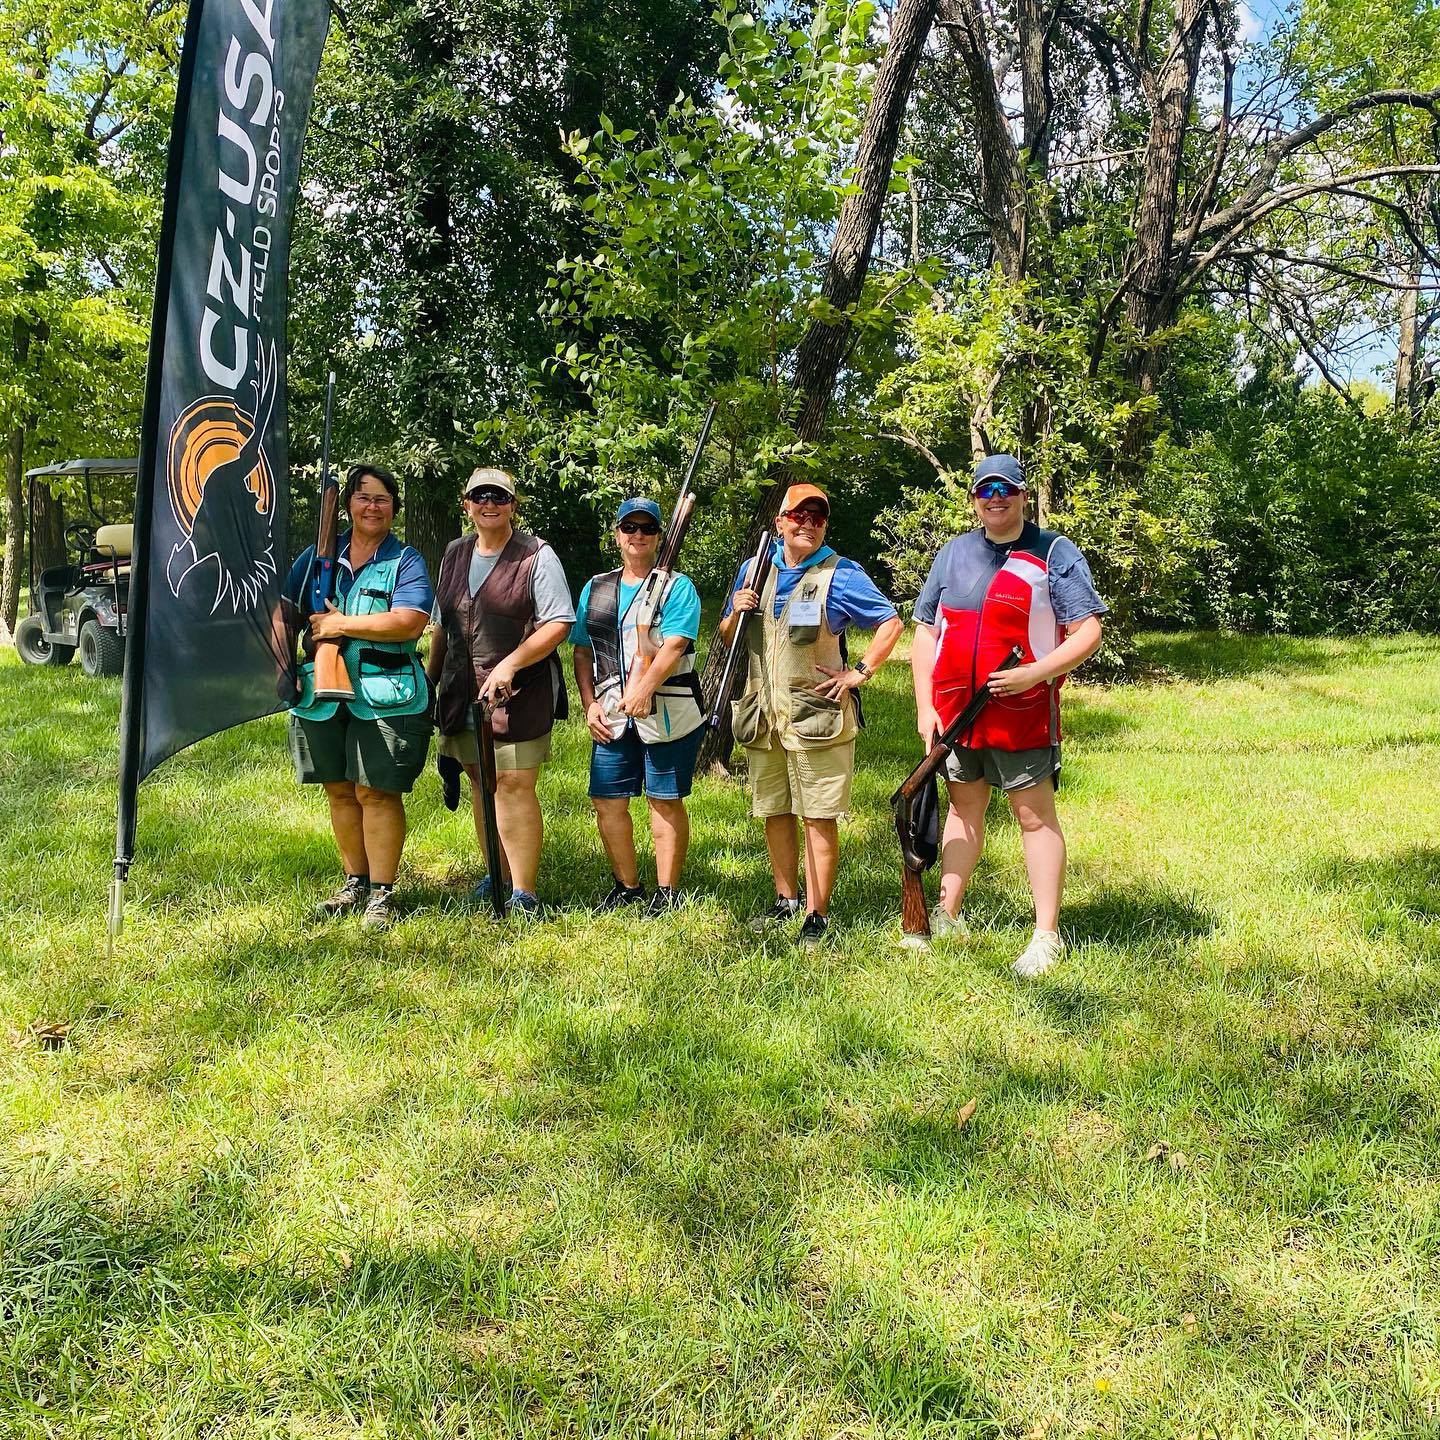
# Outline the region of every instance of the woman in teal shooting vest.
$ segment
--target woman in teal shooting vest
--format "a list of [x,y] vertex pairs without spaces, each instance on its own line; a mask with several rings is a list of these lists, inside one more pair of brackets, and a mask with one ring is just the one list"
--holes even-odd
[[[415,645],[427,623],[434,598],[431,582],[422,557],[391,533],[400,504],[399,484],[389,472],[371,464],[350,469],[340,499],[352,527],[338,538],[335,603],[308,618],[311,641],[337,640],[356,695],[352,701],[315,698],[312,663],[301,665],[299,702],[291,710],[289,737],[297,778],[302,784],[321,784],[327,793],[332,828],[346,872],[342,886],[318,907],[322,914],[335,915],[363,907],[363,926],[383,930],[392,922],[392,892],[407,830],[403,798],[425,766],[431,730],[430,691]],[[297,605],[305,601],[315,553],[313,545],[296,560],[285,585],[286,596]]]

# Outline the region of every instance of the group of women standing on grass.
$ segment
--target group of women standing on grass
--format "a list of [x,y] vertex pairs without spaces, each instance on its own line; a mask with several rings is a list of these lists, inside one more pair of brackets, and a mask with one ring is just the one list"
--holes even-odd
[[[346,876],[319,908],[327,916],[359,909],[367,929],[387,928],[405,829],[404,799],[425,766],[432,729],[438,727],[440,757],[468,775],[480,833],[479,754],[473,718],[477,698],[494,706],[498,823],[514,914],[539,920],[538,875],[544,824],[535,784],[568,699],[556,651],[568,635],[574,647],[574,674],[592,746],[589,792],[614,882],[597,906],[660,915],[682,903],[681,879],[690,835],[686,806],[705,723],[695,664],[701,602],[689,578],[677,574],[647,635],[639,635],[634,604],[655,563],[664,519],[654,500],[635,496],[618,507],[613,535],[620,565],[586,582],[576,607],[555,551],[516,527],[517,484],[505,469],[478,468],[463,485],[462,505],[473,530],[448,546],[434,587],[419,554],[392,534],[401,499],[396,479],[380,466],[355,465],[341,495],[352,527],[339,539],[337,605],[309,619],[312,638],[340,641],[358,693],[354,702],[314,702],[305,665],[289,736],[298,780],[323,785]],[[1002,454],[980,462],[969,490],[978,526],[941,546],[917,602],[911,660],[920,737],[927,747],[982,686],[992,700],[948,758],[940,901],[930,920],[935,934],[964,932],[963,893],[979,858],[991,788],[1004,790],[1019,825],[1036,915],[1035,933],[1013,967],[1023,977],[1045,973],[1063,953],[1058,921],[1066,852],[1054,802],[1060,771],[1059,682],[1099,647],[1105,606],[1075,545],[1026,518],[1027,485],[1018,461]],[[735,738],[747,751],[753,814],[763,820],[775,902],[750,921],[756,931],[795,923],[800,944],[823,941],[838,862],[838,822],[849,809],[863,687],[890,656],[903,627],[895,608],[860,566],[826,545],[831,501],[821,486],[796,484],[782,501],[767,575],[736,574],[719,633],[727,644],[746,613],[747,684],[733,706]],[[638,873],[630,800],[645,795],[656,854],[657,886],[648,893]],[[314,550],[295,561],[285,592],[298,605]],[[847,640],[852,629],[873,632],[863,655],[851,663]],[[433,639],[422,671],[417,644],[428,625]],[[1023,663],[1001,671],[999,661],[1018,645]],[[488,903],[487,877],[473,898]]]

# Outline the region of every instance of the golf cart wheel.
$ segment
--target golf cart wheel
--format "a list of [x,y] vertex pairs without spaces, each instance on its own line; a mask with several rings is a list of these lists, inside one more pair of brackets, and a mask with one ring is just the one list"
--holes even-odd
[[70,661],[74,653],[74,647],[52,643],[46,638],[42,618],[37,615],[27,617],[19,622],[14,633],[14,641],[17,652],[23,662],[33,665],[63,666]]
[[92,618],[83,624],[79,633],[79,648],[81,664],[85,674],[92,677],[121,675],[123,668],[125,645],[121,637]]

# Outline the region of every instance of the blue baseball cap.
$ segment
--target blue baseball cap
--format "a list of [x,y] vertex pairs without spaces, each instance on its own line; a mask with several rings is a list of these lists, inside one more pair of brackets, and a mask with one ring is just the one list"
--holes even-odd
[[988,480],[1003,480],[1023,490],[1027,488],[1022,468],[1018,459],[1008,454],[996,454],[986,458],[977,465],[970,488],[971,493],[982,483]]
[[653,500],[642,497],[632,497],[622,502],[616,518],[617,524],[629,517],[641,512],[654,520],[658,525],[662,524],[662,515],[659,505]]

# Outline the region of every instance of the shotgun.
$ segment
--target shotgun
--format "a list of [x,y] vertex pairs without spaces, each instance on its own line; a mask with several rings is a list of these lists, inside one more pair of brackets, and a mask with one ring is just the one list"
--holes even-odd
[[[330,472],[330,449],[332,417],[336,378],[331,371],[327,384],[322,442],[320,503],[317,537],[308,593],[309,614],[324,613],[336,594],[340,487]],[[315,642],[312,637],[311,645],[315,699],[354,700],[355,691],[337,640]]]
[[[744,653],[744,643],[747,626],[757,612],[749,611],[740,613],[731,641],[725,664],[708,719],[708,725],[712,731],[719,728],[729,703],[740,661]],[[767,530],[762,537],[756,553],[749,564],[744,588],[754,589],[762,595],[773,563],[774,534]]]
[[[651,570],[634,601],[636,652],[626,678],[625,689],[629,690],[645,675],[659,648],[653,637],[653,628],[658,620],[674,578],[674,569],[696,505],[692,485],[718,406],[712,401],[702,423],[693,453],[673,509],[670,523],[658,549],[655,567]],[[652,698],[647,714],[654,714],[654,702]]]
[[[961,711],[934,740],[928,752],[897,789],[890,800],[902,854],[902,932],[907,944],[926,945],[931,934],[922,876],[937,857],[938,846],[930,844],[921,832],[924,808],[931,808],[938,818],[938,803],[935,796],[935,779],[957,741],[971,729],[991,698],[991,691],[983,684]],[[1024,661],[1023,651],[1016,645],[992,674],[1012,668]]]
[[479,791],[481,806],[484,856],[490,884],[490,901],[495,918],[504,919],[510,896],[510,884],[504,877],[502,848],[499,834],[495,798],[497,778],[492,702],[485,697],[474,703],[474,717],[479,758]]

